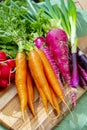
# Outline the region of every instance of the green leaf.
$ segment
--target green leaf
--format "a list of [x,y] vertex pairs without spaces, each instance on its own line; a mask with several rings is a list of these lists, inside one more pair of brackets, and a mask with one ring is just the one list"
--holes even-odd
[[[86,11],[82,9],[76,8],[77,16],[76,29],[76,33],[77,37],[79,37],[87,35],[87,11]],[[61,4],[62,1],[58,0],[51,0],[51,4],[54,5],[54,4],[58,4],[60,8],[61,8],[64,13],[66,12],[64,11],[63,10]],[[66,3],[67,3],[67,2],[66,1]],[[66,5],[67,7],[67,4]]]
[[[76,9],[75,2],[74,4],[73,0],[68,0],[68,12],[69,20],[71,28],[70,40],[71,42],[72,49],[73,51],[73,47],[75,43],[76,33],[76,19],[77,21]],[[76,49],[75,48],[75,50],[76,50]]]
[[61,23],[61,26],[65,31],[68,35],[68,27],[67,29],[65,18],[62,12],[58,6],[58,4],[54,4],[53,6],[52,4],[53,10],[54,8],[55,13],[57,16],[58,17],[57,20],[58,22],[60,19]]
[[50,0],[45,0],[46,4],[47,7],[53,19],[53,16],[56,20],[57,17],[52,7]]
[[33,5],[31,0],[26,0],[28,5],[29,10],[33,13],[31,14],[35,16],[37,15],[37,13]]
[[60,3],[60,8],[64,16],[66,25],[68,30],[68,34],[70,35],[70,30],[71,30],[69,21],[67,7],[66,9],[66,4],[64,0],[61,0]]

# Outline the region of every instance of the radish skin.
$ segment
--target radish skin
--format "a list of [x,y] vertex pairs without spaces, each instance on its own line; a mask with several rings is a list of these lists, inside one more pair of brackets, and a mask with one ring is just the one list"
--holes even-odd
[[77,53],[73,53],[72,55],[71,53],[72,63],[72,81],[71,82],[73,87],[77,88],[79,83],[79,77],[78,70],[77,57]]
[[9,78],[10,72],[10,67],[6,64],[2,64],[1,66],[0,73],[0,77],[4,79],[5,79]]
[[78,68],[79,66],[79,70],[80,74],[87,83],[87,71],[85,71],[79,64]]
[[9,84],[7,79],[1,79],[0,77],[0,87],[5,88],[9,85],[7,84]]
[[15,60],[13,59],[9,59],[7,60],[6,61],[7,65],[11,68],[9,69],[14,69],[15,67]]
[[68,40],[67,34],[66,34],[64,30],[55,28],[51,30],[47,33],[46,38],[46,42],[50,49],[50,51],[51,51],[58,66],[60,71],[63,76],[65,80],[68,84],[71,89],[71,91],[72,101],[74,105],[75,108],[76,104],[76,94],[72,91],[73,85],[72,87],[71,75],[70,70],[69,55]]
[[87,58],[85,54],[78,48],[77,49],[77,55],[79,64],[87,71]]
[[82,88],[87,89],[87,83],[81,75],[80,74],[80,79],[79,84]]
[[6,59],[6,53],[2,51],[0,51],[0,62],[3,61],[7,60]]
[[51,51],[58,66],[61,73],[67,82],[70,87],[71,85],[71,78],[69,66],[69,58],[68,54],[69,50],[68,49],[68,43],[67,45],[68,39],[66,34],[63,30],[59,29],[53,29],[47,33],[46,38],[46,42],[50,49],[50,51]]

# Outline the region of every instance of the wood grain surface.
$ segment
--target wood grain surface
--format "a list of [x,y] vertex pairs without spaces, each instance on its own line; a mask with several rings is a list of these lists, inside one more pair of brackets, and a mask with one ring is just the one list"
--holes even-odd
[[[22,118],[20,110],[20,105],[19,100],[16,89],[14,82],[12,85],[8,87],[5,91],[1,92],[0,93],[0,123],[2,123],[10,130],[50,130],[54,128],[64,117],[69,112],[66,106],[60,102],[59,101],[61,109],[61,113],[59,117],[57,117],[53,108],[48,104],[49,109],[49,113],[48,114],[46,113],[41,101],[41,100],[38,95],[37,91],[35,89],[35,99],[34,103],[36,112],[37,113],[36,117],[33,117],[28,107],[27,108],[25,114],[25,123],[22,119]],[[79,46],[85,53],[87,56],[87,36],[79,38]],[[87,0],[75,0],[76,5],[80,8],[87,10]],[[70,91],[67,86],[65,86],[66,92],[66,100],[68,105],[72,108],[70,96]],[[85,92],[86,91],[81,88],[82,87],[78,87],[77,99],[79,99]]]

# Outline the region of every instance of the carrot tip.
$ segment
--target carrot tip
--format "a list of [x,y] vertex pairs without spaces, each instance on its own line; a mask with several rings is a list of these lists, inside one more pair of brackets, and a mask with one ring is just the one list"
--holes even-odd
[[35,117],[36,115],[36,113],[32,111],[33,116]]
[[48,113],[48,109],[45,105],[45,109],[46,113]]
[[73,115],[68,105],[65,100],[62,100],[63,102],[66,106],[71,114],[72,118],[74,119]]
[[25,121],[25,115],[24,117],[25,114],[23,110],[22,112],[22,118],[24,123]]

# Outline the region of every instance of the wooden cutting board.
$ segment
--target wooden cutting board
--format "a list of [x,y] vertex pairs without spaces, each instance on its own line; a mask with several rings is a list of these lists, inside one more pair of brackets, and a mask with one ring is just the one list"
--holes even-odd
[[[14,83],[10,85],[5,91],[1,92],[0,93],[0,123],[2,123],[10,130],[43,130],[49,130],[54,128],[63,118],[68,112],[68,110],[66,106],[60,102],[61,112],[61,113],[59,117],[57,117],[53,108],[48,103],[49,108],[49,112],[48,114],[46,113],[41,101],[41,100],[37,92],[37,90],[35,90],[35,100],[34,102],[36,113],[37,114],[36,117],[33,117],[28,107],[27,108],[25,114],[25,122],[23,122],[21,115],[20,109],[20,105],[19,100],[16,89],[15,85]],[[79,46],[87,55],[87,36],[79,38]],[[77,6],[86,10],[87,10],[87,0],[75,0]],[[65,86],[66,94],[66,98],[67,104],[71,107],[70,91],[67,86]],[[78,87],[77,99],[79,99],[86,91],[80,87]]]

